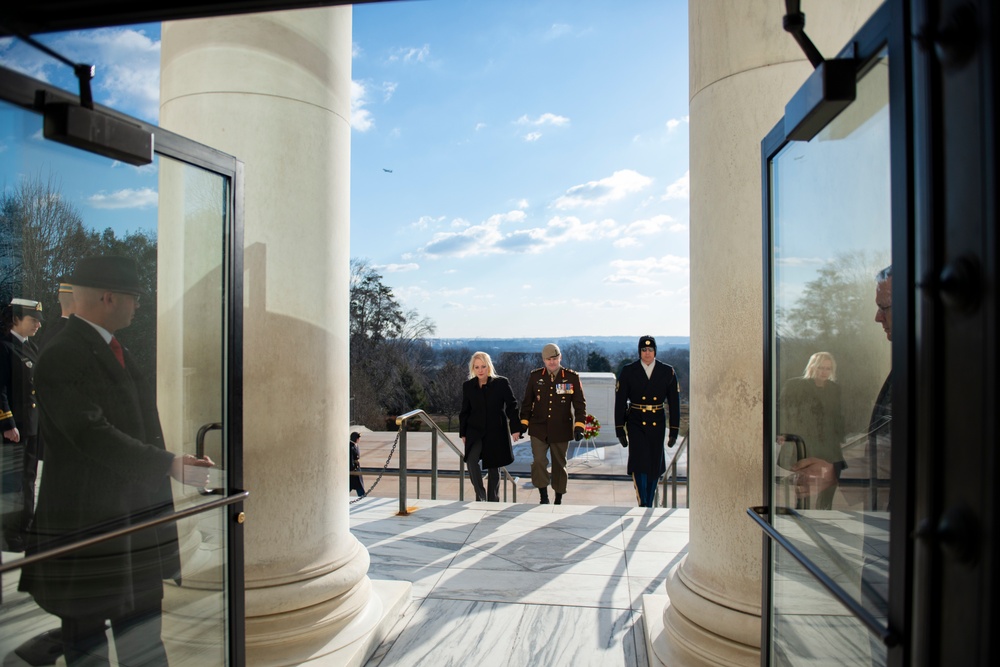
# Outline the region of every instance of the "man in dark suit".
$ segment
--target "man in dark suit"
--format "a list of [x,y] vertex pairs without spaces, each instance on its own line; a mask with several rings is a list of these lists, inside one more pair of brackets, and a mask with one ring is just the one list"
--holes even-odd
[[[349,479],[350,485],[349,489],[356,492],[358,497],[363,497],[367,494],[364,488],[363,479],[360,473],[361,468],[360,463],[360,449],[358,443],[361,437],[360,432],[355,431],[350,434],[349,453],[351,475]],[[357,471],[357,475],[353,474]]]
[[65,282],[65,278],[60,278],[58,286],[58,300],[60,305],[61,317],[50,321],[46,325],[40,332],[37,338],[36,344],[39,350],[44,350],[45,346],[61,331],[68,321],[68,319],[75,311],[73,299],[72,286],[69,282]]
[[616,434],[622,446],[629,448],[627,471],[633,478],[639,507],[653,507],[657,482],[666,471],[664,444],[669,426],[668,447],[673,447],[678,437],[680,414],[678,381],[673,368],[669,365],[656,360],[656,340],[651,336],[643,336],[638,343],[640,359],[623,367],[620,372],[616,388],[615,414]]
[[3,533],[3,551],[24,552],[25,535],[33,513],[39,448],[38,429],[38,408],[33,376],[38,359],[38,350],[31,339],[38,331],[43,321],[41,302],[16,297],[0,312],[0,431],[2,435],[2,499],[1,504]]
[[[47,347],[36,367],[35,381],[41,407],[41,432],[46,444],[45,463],[30,550],[43,551],[173,512],[170,478],[197,486],[207,484],[207,475],[185,476],[185,468],[206,470],[212,461],[188,455],[176,456],[165,448],[153,391],[113,333],[130,325],[143,292],[134,260],[122,257],[93,257],[81,259],[69,281],[73,285],[76,313]],[[64,654],[68,665],[108,665],[105,623],[110,621],[120,664],[165,665],[168,659],[160,637],[163,579],[180,579],[180,563],[175,525],[171,523],[101,543],[23,568],[20,589],[30,592],[40,607],[60,618]]]
[[[543,346],[542,355],[544,366],[530,372],[520,412],[522,433],[529,432],[533,458],[531,469],[532,484],[539,490],[540,504],[549,504],[547,489],[550,479],[555,493],[555,504],[560,504],[567,488],[568,476],[566,469],[566,461],[569,439],[582,440],[585,430],[586,404],[581,381],[577,372],[561,367],[561,351],[554,342]],[[552,472],[550,477],[547,467],[547,455],[551,455]]]

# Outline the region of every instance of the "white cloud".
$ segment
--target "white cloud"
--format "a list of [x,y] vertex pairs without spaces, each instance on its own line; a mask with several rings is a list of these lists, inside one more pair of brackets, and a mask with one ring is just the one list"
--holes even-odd
[[684,116],[678,119],[669,119],[666,123],[666,127],[668,131],[673,131],[683,123],[684,124],[689,123],[689,116]]
[[677,233],[683,232],[688,230],[688,226],[684,224],[680,223],[675,223],[668,228],[668,231],[672,232]]
[[425,44],[421,47],[401,47],[396,49],[387,59],[391,62],[396,62],[401,61],[405,63],[417,62],[421,63],[426,61],[430,54],[430,48],[428,44]]
[[545,36],[545,39],[556,39],[570,33],[572,29],[570,25],[562,23],[555,23],[550,27]]
[[640,260],[613,260],[610,265],[615,272],[605,278],[605,282],[616,284],[656,284],[667,275],[679,275],[688,273],[690,262],[689,258],[672,255],[666,255],[660,258],[650,257]]
[[515,229],[509,230],[503,225],[522,222],[527,218],[522,210],[514,210],[507,213],[492,216],[481,224],[469,226],[457,232],[442,232],[435,235],[419,252],[426,257],[461,257],[484,256],[496,254],[535,254],[569,242],[589,242],[619,237],[622,227],[612,219],[583,222],[575,216],[554,216],[542,227]]
[[672,217],[665,214],[661,214],[651,218],[638,220],[629,224],[624,231],[624,235],[648,235],[660,232],[666,224],[675,221]]
[[425,230],[432,226],[436,226],[445,219],[444,216],[435,217],[426,215],[421,217],[415,222],[411,224],[414,229]]
[[482,122],[478,122],[475,127],[475,131],[477,132],[487,127],[487,124]]
[[662,196],[661,200],[685,199],[689,199],[690,194],[689,171],[686,171],[684,175],[668,186],[664,195]]
[[95,209],[127,209],[156,207],[158,199],[158,192],[150,188],[142,188],[140,189],[124,189],[110,193],[100,192],[90,196],[87,200]]
[[521,209],[522,210],[526,209],[529,207],[529,203],[527,199],[520,199],[517,204],[517,208]]
[[365,132],[371,129],[374,125],[374,120],[370,111],[364,108],[367,103],[367,92],[366,85],[362,82],[352,80],[351,85],[351,127],[360,132]]
[[571,187],[567,190],[566,195],[560,197],[553,202],[552,206],[558,209],[567,209],[583,207],[601,206],[610,202],[620,200],[629,194],[640,191],[652,183],[652,179],[630,169],[615,171],[611,176],[602,179]]
[[352,42],[352,52],[351,56],[353,60],[354,59],[360,56],[362,52],[360,45],[356,42]]
[[516,123],[523,125],[530,125],[539,126],[546,125],[563,126],[569,124],[570,119],[563,116],[550,113],[544,113],[535,119],[532,119],[525,115],[518,119]]
[[523,137],[525,141],[530,142],[534,142],[541,138],[542,133],[538,132],[532,132],[527,134]]
[[405,264],[396,264],[378,265],[373,267],[386,273],[397,273],[413,271],[420,269],[419,264],[415,263],[409,263]]
[[398,86],[398,82],[392,82],[386,81],[382,83],[381,87],[383,95],[383,101],[387,102],[390,100]]

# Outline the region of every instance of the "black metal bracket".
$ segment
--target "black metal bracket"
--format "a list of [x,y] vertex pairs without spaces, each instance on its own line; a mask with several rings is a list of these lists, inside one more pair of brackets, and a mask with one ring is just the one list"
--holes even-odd
[[804,31],[805,23],[805,17],[800,8],[800,0],[786,0],[786,14],[783,18],[783,28],[792,35],[815,69],[826,61]]
[[826,60],[804,32],[805,16],[800,10],[800,0],[786,0],[786,14],[783,18],[783,28],[792,35],[814,67],[814,71],[785,108],[784,126],[786,138],[791,141],[809,141],[825,127],[856,98],[856,63],[854,59],[845,58]]

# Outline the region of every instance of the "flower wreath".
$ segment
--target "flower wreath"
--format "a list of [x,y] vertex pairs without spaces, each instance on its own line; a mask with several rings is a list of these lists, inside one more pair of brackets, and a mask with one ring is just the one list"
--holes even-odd
[[601,426],[600,422],[593,415],[589,414],[585,416],[584,429],[584,434],[583,438],[586,440],[594,439],[599,435]]

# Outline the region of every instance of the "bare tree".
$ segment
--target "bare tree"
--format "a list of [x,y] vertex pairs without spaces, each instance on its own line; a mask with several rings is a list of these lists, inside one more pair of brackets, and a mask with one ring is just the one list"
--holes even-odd
[[350,281],[350,328],[351,394],[354,400],[355,420],[371,428],[383,427],[388,412],[399,412],[424,401],[429,363],[421,341],[435,332],[435,324],[428,318],[422,317],[414,310],[404,311],[384,279],[366,260],[352,258]]

